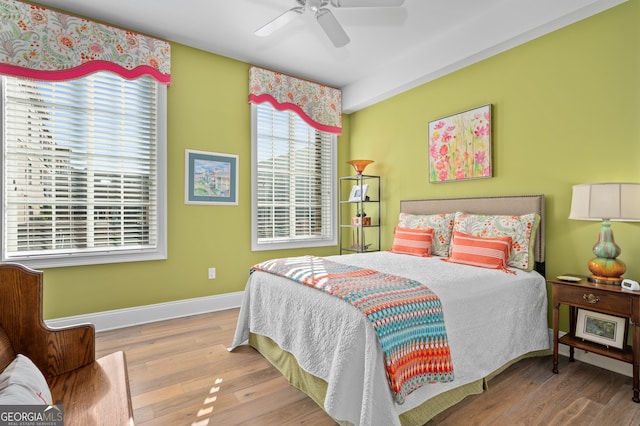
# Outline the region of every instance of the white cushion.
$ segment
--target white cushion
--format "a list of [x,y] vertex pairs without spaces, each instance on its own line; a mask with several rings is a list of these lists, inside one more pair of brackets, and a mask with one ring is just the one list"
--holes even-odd
[[14,360],[0,375],[0,405],[52,405],[52,397],[46,381],[42,373],[29,358],[19,353]]

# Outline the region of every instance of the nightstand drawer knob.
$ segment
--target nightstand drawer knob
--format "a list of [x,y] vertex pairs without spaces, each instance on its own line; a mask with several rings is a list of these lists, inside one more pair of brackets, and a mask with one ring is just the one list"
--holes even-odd
[[584,293],[583,298],[587,303],[591,304],[595,304],[599,302],[601,300],[596,296],[595,296],[592,294],[585,294]]

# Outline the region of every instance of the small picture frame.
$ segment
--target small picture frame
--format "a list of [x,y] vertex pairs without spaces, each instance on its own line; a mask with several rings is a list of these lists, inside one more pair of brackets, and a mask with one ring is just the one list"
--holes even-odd
[[366,201],[366,196],[368,189],[369,184],[364,184],[360,185],[354,185],[352,188],[349,198],[348,202],[355,202]]
[[625,343],[626,328],[626,319],[619,317],[587,310],[583,309],[578,309],[576,328],[576,337],[610,347],[622,349]]
[[186,149],[185,154],[185,204],[218,205],[238,205],[238,155],[190,150]]

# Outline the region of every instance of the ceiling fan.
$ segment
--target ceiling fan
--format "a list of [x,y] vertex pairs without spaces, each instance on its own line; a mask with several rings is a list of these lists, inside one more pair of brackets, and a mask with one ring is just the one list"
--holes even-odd
[[332,42],[337,47],[342,47],[349,43],[350,39],[331,11],[327,6],[331,5],[335,8],[348,7],[397,7],[403,4],[405,0],[296,0],[299,5],[290,9],[254,32],[258,36],[267,36],[280,29],[304,13],[310,13],[314,14],[319,24]]

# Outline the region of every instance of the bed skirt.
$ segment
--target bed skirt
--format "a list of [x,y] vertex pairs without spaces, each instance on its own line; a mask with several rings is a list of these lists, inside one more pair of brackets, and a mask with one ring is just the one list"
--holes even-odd
[[[250,333],[249,344],[282,373],[289,383],[307,395],[323,409],[327,386],[325,381],[304,371],[298,364],[294,356],[288,352],[284,351],[272,340],[266,336]],[[551,355],[551,350],[543,350],[528,353],[509,362],[486,377],[435,396],[417,407],[400,415],[400,421],[403,426],[421,426],[440,413],[460,402],[467,396],[481,394],[488,386],[488,381],[502,372],[513,364],[525,358]],[[341,422],[334,419],[339,425],[351,425],[347,422]]]

